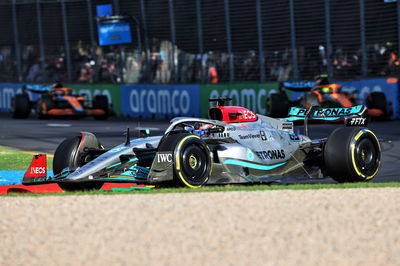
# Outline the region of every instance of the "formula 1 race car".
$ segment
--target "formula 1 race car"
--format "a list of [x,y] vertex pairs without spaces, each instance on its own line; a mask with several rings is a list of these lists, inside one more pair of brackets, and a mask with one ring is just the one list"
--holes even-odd
[[[49,86],[29,85],[24,85],[22,89],[23,92],[15,95],[12,99],[11,108],[12,118],[27,118],[32,110],[35,110],[36,116],[40,119],[44,119],[52,117],[58,117],[62,116],[67,117],[75,117],[92,116],[96,119],[103,120],[108,118],[109,110],[109,104],[107,96],[103,95],[95,95],[92,102],[88,102],[86,98],[82,95],[75,95],[72,89],[66,88],[59,84]],[[39,94],[40,95],[37,101],[31,101],[27,92]]]
[[[219,104],[209,109],[209,119],[195,118],[174,118],[163,136],[147,136],[130,140],[128,129],[125,142],[110,149],[105,149],[93,133],[83,132],[78,136],[64,140],[55,151],[53,162],[54,177],[32,174],[31,167],[23,179],[23,185],[56,183],[65,190],[94,188],[99,188],[106,182],[134,182],[140,184],[176,184],[194,188],[200,187],[206,184],[213,184],[273,182],[289,177],[299,176],[309,178],[331,177],[338,182],[354,182],[371,180],[378,173],[381,151],[379,141],[373,132],[366,128],[365,107],[359,106],[344,108],[321,108],[313,107],[309,109],[292,108],[290,117],[281,120],[255,114],[247,109],[235,106],[224,106],[225,102],[232,99],[215,99]],[[331,120],[345,117],[346,127],[337,128],[327,138],[311,140],[308,136],[308,127],[303,135],[295,133],[292,120],[327,119]],[[36,169],[46,165],[35,165]]]
[[[305,108],[308,108],[312,106],[319,106],[324,108],[351,107],[357,105],[358,101],[355,96],[349,93],[341,91],[342,86],[338,84],[330,83],[327,75],[320,75],[316,81],[300,82],[284,82],[280,84],[279,91],[278,93],[271,93],[267,98],[266,107],[268,116],[275,117],[285,117],[292,106],[297,106]],[[387,100],[383,92],[370,92],[365,103],[368,108],[368,115],[372,117],[383,119],[388,117],[391,115]],[[284,90],[285,89],[298,92],[304,92],[304,94],[295,101],[290,101]]]

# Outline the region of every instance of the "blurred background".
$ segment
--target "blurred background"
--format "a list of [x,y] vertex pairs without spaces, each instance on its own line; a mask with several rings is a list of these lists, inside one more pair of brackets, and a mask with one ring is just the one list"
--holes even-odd
[[[400,47],[400,5],[397,1],[381,0],[254,0],[250,1],[236,0],[64,0],[1,0],[0,8],[0,82],[20,82],[41,83],[59,81],[73,83],[102,83],[193,84],[250,82],[262,82],[312,79],[317,73],[328,73],[332,78],[343,80],[395,76],[399,74],[400,65],[398,56]],[[131,43],[112,45],[99,45],[98,32],[99,27],[98,10],[98,5],[112,5],[112,14],[129,16],[132,35]]]

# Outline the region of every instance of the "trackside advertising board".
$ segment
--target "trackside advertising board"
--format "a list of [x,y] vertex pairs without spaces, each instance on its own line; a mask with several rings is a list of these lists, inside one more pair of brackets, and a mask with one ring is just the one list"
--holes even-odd
[[79,94],[85,94],[88,100],[92,101],[93,97],[99,94],[108,96],[108,100],[111,105],[114,112],[116,116],[120,116],[121,112],[121,107],[120,102],[121,98],[120,91],[120,85],[108,84],[67,84],[64,86],[75,90]]
[[121,97],[122,115],[132,117],[159,118],[171,118],[179,116],[198,117],[200,113],[200,102],[199,85],[157,85],[135,84],[128,84],[124,85],[121,85]]
[[207,117],[207,112],[210,107],[215,105],[215,103],[209,103],[209,99],[212,98],[228,97],[233,99],[229,105],[234,105],[246,107],[256,113],[262,114],[266,114],[266,98],[269,92],[278,88],[278,83],[274,82],[275,83],[266,83],[262,84],[254,83],[227,84],[203,85],[200,87],[201,101],[201,117]]
[[[17,93],[21,93],[22,92],[21,87],[23,84],[13,83],[0,83],[0,112],[10,112],[11,108],[11,100],[13,96]],[[38,94],[36,94],[28,92],[28,93],[30,100],[35,100],[38,98]]]

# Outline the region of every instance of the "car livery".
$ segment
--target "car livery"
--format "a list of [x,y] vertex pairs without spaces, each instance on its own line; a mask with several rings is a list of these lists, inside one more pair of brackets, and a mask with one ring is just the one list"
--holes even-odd
[[53,162],[54,177],[38,178],[30,176],[24,178],[23,184],[30,185],[41,183],[57,183],[65,189],[84,188],[97,188],[105,182],[134,182],[144,184],[177,184],[193,188],[201,187],[206,184],[221,184],[259,182],[273,182],[288,177],[300,176],[310,178],[331,177],[339,182],[369,181],[377,174],[380,164],[380,147],[378,139],[372,131],[364,127],[339,127],[326,138],[312,140],[305,134],[299,134],[294,131],[293,121],[319,118],[321,114],[339,118],[353,119],[360,118],[366,111],[365,106],[354,106],[351,110],[305,109],[292,109],[294,115],[284,119],[278,119],[256,114],[242,107],[223,105],[231,99],[211,99],[218,102],[217,106],[210,108],[209,119],[182,117],[172,119],[170,125],[162,136],[146,136],[131,140],[128,131],[125,142],[110,149],[105,149],[91,132],[83,132],[78,136],[64,140],[56,150]]

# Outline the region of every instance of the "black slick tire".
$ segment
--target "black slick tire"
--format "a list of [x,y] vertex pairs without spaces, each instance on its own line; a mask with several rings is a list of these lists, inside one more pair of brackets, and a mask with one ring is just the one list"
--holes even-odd
[[[44,94],[46,95],[41,95],[37,103],[36,110],[36,114],[39,120],[40,119],[48,119],[49,117],[49,115],[47,115],[47,112],[53,108],[54,108],[54,104],[52,100],[52,96],[50,95]],[[44,109],[46,109],[46,114],[44,110]]]
[[378,109],[382,111],[383,111],[384,116],[388,114],[388,106],[386,97],[384,93],[382,92],[370,92],[368,96],[366,101],[368,109]]
[[[83,165],[80,154],[78,154],[78,147],[82,138],[77,136],[78,137],[74,137],[66,139],[58,146],[55,152],[53,160],[53,171],[55,175],[61,173],[63,169],[67,168],[74,169],[78,167]],[[97,190],[100,189],[104,182],[90,182],[88,181],[80,182],[62,181],[57,184],[63,189],[67,191],[84,190],[88,190],[93,189]]]
[[184,134],[179,136],[174,152],[174,179],[179,185],[183,185],[190,188],[198,188],[207,183],[212,169],[212,162],[209,148],[204,141],[197,136]]
[[78,137],[69,138],[60,143],[55,152],[53,160],[53,171],[55,175],[56,175],[62,172],[62,170],[68,167],[72,169],[73,169],[79,166],[77,155],[78,148],[81,138],[77,136]]
[[381,151],[378,139],[373,132],[366,128],[354,127],[347,127],[343,128],[338,128],[331,133],[324,147],[324,162],[328,175],[338,182],[359,182],[368,181],[374,178],[378,171],[380,166],[380,159]]
[[104,111],[106,113],[103,115],[97,115],[93,117],[97,120],[104,120],[108,119],[109,113],[109,104],[108,99],[106,95],[95,95],[93,99],[93,109],[99,109]]
[[12,115],[13,118],[22,119],[26,118],[29,116],[31,107],[30,108],[30,103],[29,99],[28,94],[24,93],[25,94],[17,94],[13,97],[11,105],[11,109]]
[[267,98],[266,103],[266,107],[267,115],[271,117],[285,117],[288,115],[289,107],[290,109],[290,104],[288,98],[286,94],[282,92],[278,93],[271,93]]

